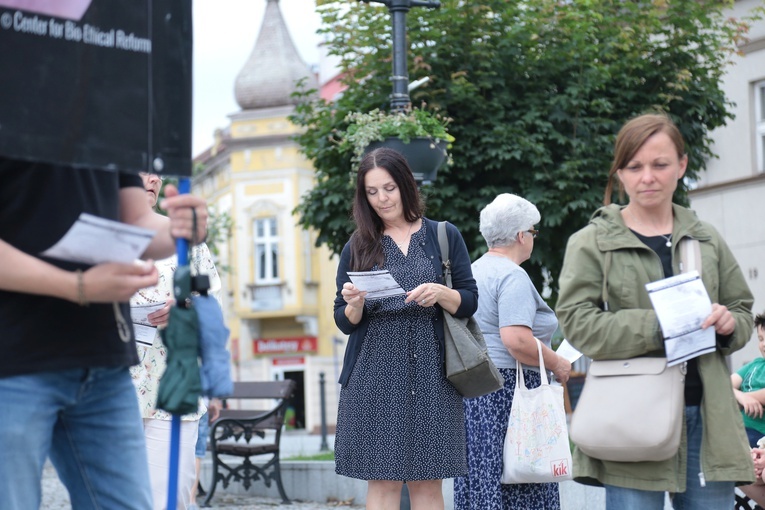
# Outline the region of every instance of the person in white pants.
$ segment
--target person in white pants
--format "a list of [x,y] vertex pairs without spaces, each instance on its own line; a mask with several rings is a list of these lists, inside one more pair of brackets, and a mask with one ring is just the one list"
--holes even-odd
[[[139,363],[130,370],[137,393],[144,426],[150,477],[155,510],[165,510],[167,499],[172,414],[156,408],[160,379],[166,367],[166,352],[159,331],[168,321],[170,309],[174,304],[173,295],[173,275],[177,266],[177,258],[175,256],[155,262],[160,276],[157,285],[140,290],[130,299],[131,309],[153,305],[163,306],[146,316],[148,325],[134,322]],[[195,454],[200,416],[204,415],[207,410],[201,398],[197,412],[182,416],[181,423],[177,505],[178,509],[187,510],[191,503],[191,496],[196,477],[195,464]],[[202,243],[193,249],[190,264],[202,274],[207,274],[210,282],[209,293],[217,298],[221,287],[221,282],[207,245]],[[149,202],[152,207],[156,206],[162,181],[158,175],[141,173]]]

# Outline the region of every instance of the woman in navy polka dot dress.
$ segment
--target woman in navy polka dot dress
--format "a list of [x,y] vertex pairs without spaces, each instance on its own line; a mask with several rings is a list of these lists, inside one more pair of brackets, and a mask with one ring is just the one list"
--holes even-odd
[[[338,270],[335,321],[341,330],[350,335],[340,379],[342,385],[335,442],[336,470],[339,474],[368,481],[367,505],[371,508],[397,508],[403,482],[407,482],[412,508],[442,509],[444,505],[441,493],[442,480],[467,473],[464,416],[461,397],[445,377],[443,362],[444,342],[441,309],[446,310],[458,317],[470,317],[477,309],[477,292],[465,243],[455,226],[446,224],[452,265],[453,290],[444,285],[436,222],[423,217],[423,206],[413,177],[405,159],[395,150],[381,148],[369,153],[362,161],[358,172],[353,214],[357,228],[342,253]],[[388,270],[407,294],[370,299],[350,282],[348,271]]]

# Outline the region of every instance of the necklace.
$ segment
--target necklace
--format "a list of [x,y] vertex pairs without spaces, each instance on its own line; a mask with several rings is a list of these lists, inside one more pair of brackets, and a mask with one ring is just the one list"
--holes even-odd
[[[658,233],[659,236],[665,239],[665,246],[669,248],[672,246],[672,233],[665,235]],[[635,222],[641,226],[646,227],[646,225],[639,221],[629,208],[626,209]],[[658,230],[654,227],[651,228],[656,232]]]
[[406,236],[402,242],[400,243],[396,242],[396,244],[400,249],[404,247],[409,241],[410,237],[410,234],[413,226],[413,222],[409,224],[409,228],[407,232]]

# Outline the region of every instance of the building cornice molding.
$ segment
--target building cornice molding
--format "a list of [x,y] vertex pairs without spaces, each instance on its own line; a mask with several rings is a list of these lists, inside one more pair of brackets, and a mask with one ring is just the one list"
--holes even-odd
[[229,153],[240,152],[244,150],[251,149],[272,148],[277,145],[282,147],[289,146],[299,146],[292,138],[295,134],[289,133],[277,134],[245,137],[228,139],[226,142],[226,147],[225,151]]
[[267,118],[285,118],[296,110],[294,105],[286,105],[284,106],[270,107],[242,110],[229,114],[228,117],[233,121],[259,120]]
[[725,181],[699,187],[693,190],[689,190],[688,195],[691,198],[698,197],[713,193],[732,190],[738,188],[747,188],[754,184],[761,184],[765,185],[765,173],[743,178]]
[[739,46],[740,51],[745,55],[759,51],[765,49],[765,37],[752,40],[748,41],[748,42]]

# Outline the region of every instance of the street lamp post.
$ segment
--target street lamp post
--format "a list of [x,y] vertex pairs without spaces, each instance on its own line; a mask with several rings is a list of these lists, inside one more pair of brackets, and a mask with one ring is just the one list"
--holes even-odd
[[439,8],[441,4],[436,0],[361,0],[368,3],[372,2],[381,3],[387,6],[391,14],[393,56],[392,61],[393,71],[391,79],[393,88],[390,103],[392,112],[399,112],[404,111],[409,107],[410,101],[408,90],[409,80],[407,66],[406,27],[406,13],[413,7]]

